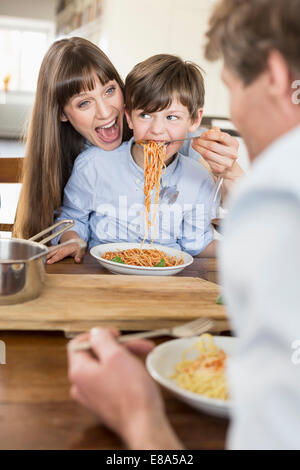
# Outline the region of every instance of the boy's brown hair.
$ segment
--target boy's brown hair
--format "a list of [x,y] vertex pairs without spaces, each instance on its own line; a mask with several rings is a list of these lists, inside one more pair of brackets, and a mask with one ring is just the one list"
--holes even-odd
[[286,61],[292,76],[296,78],[300,73],[300,58],[299,49],[300,27],[300,0],[221,0],[217,4],[210,19],[209,29],[207,33],[206,56],[207,60],[215,60],[223,56],[226,66],[238,75],[246,85],[250,84],[266,69],[268,56],[273,49],[279,51]]
[[165,109],[171,104],[173,98],[177,98],[188,109],[192,122],[197,118],[199,108],[203,108],[205,95],[204,86],[204,82],[200,67],[191,62],[186,62],[176,56],[165,54],[160,54],[151,57],[142,62],[137,64],[128,75],[125,82],[125,102],[127,110],[130,114],[134,109],[141,109],[148,113],[151,113]]

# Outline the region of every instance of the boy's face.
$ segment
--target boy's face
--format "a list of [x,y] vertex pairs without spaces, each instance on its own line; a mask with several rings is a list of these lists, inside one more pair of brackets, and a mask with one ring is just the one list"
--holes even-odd
[[[188,110],[178,99],[174,98],[168,108],[151,113],[147,113],[141,109],[134,109],[130,115],[125,111],[129,127],[133,130],[134,137],[135,141],[142,140],[167,141],[180,139],[184,139],[188,132],[193,132],[199,127],[202,116],[202,109],[199,109],[197,118],[193,123]],[[183,144],[183,142],[176,142],[168,145],[166,151],[166,163],[173,157]]]

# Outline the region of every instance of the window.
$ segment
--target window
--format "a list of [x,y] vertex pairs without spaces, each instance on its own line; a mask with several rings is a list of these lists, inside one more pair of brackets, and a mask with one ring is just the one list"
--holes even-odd
[[54,25],[52,22],[29,20],[15,18],[0,17],[0,87],[3,91],[5,77],[10,76],[8,89],[12,91],[35,92],[38,73],[43,57],[49,46],[54,36]]

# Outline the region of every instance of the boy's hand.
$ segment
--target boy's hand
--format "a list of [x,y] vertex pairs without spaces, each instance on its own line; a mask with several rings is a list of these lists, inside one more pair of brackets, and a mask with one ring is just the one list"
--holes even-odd
[[[73,256],[76,263],[80,263],[84,255],[84,253],[80,247],[77,243],[70,243],[72,244],[62,247],[59,246],[61,245],[57,245],[57,249],[53,251],[47,255],[47,264],[52,264],[57,262],[69,256]],[[61,243],[69,240],[73,238],[80,240],[80,238],[75,231],[68,231],[62,235],[61,239]]]
[[193,140],[192,146],[205,160],[209,165],[213,174],[216,178],[221,177],[231,179],[235,179],[237,171],[238,164],[235,163],[238,157],[238,153],[239,143],[235,138],[217,128],[212,128],[212,129],[202,134],[201,137]]

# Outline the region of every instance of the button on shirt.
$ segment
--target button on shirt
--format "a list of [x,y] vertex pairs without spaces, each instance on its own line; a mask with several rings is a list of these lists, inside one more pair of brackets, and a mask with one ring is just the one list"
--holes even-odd
[[[75,220],[75,225],[72,229],[82,238],[89,243],[89,248],[102,243],[126,241],[131,242],[142,242],[146,230],[144,197],[144,170],[136,164],[131,154],[132,139],[110,153],[92,145],[76,158],[72,174],[65,188],[63,206],[58,220],[69,218]],[[212,204],[215,186],[212,178],[204,167],[190,158],[177,154],[173,161],[169,164],[161,179],[160,197],[156,220],[146,239],[149,243],[154,237],[155,243],[184,250],[193,255],[200,253],[213,239],[213,231],[210,221],[219,202]],[[154,217],[154,192],[153,190],[150,218]]]
[[234,449],[300,449],[300,235],[300,127],[297,127],[273,143],[255,162],[251,170],[231,200],[229,214],[224,227],[224,241],[220,249],[223,292],[233,326],[240,342],[237,354],[232,360],[229,368],[231,392],[235,406],[227,447]]

